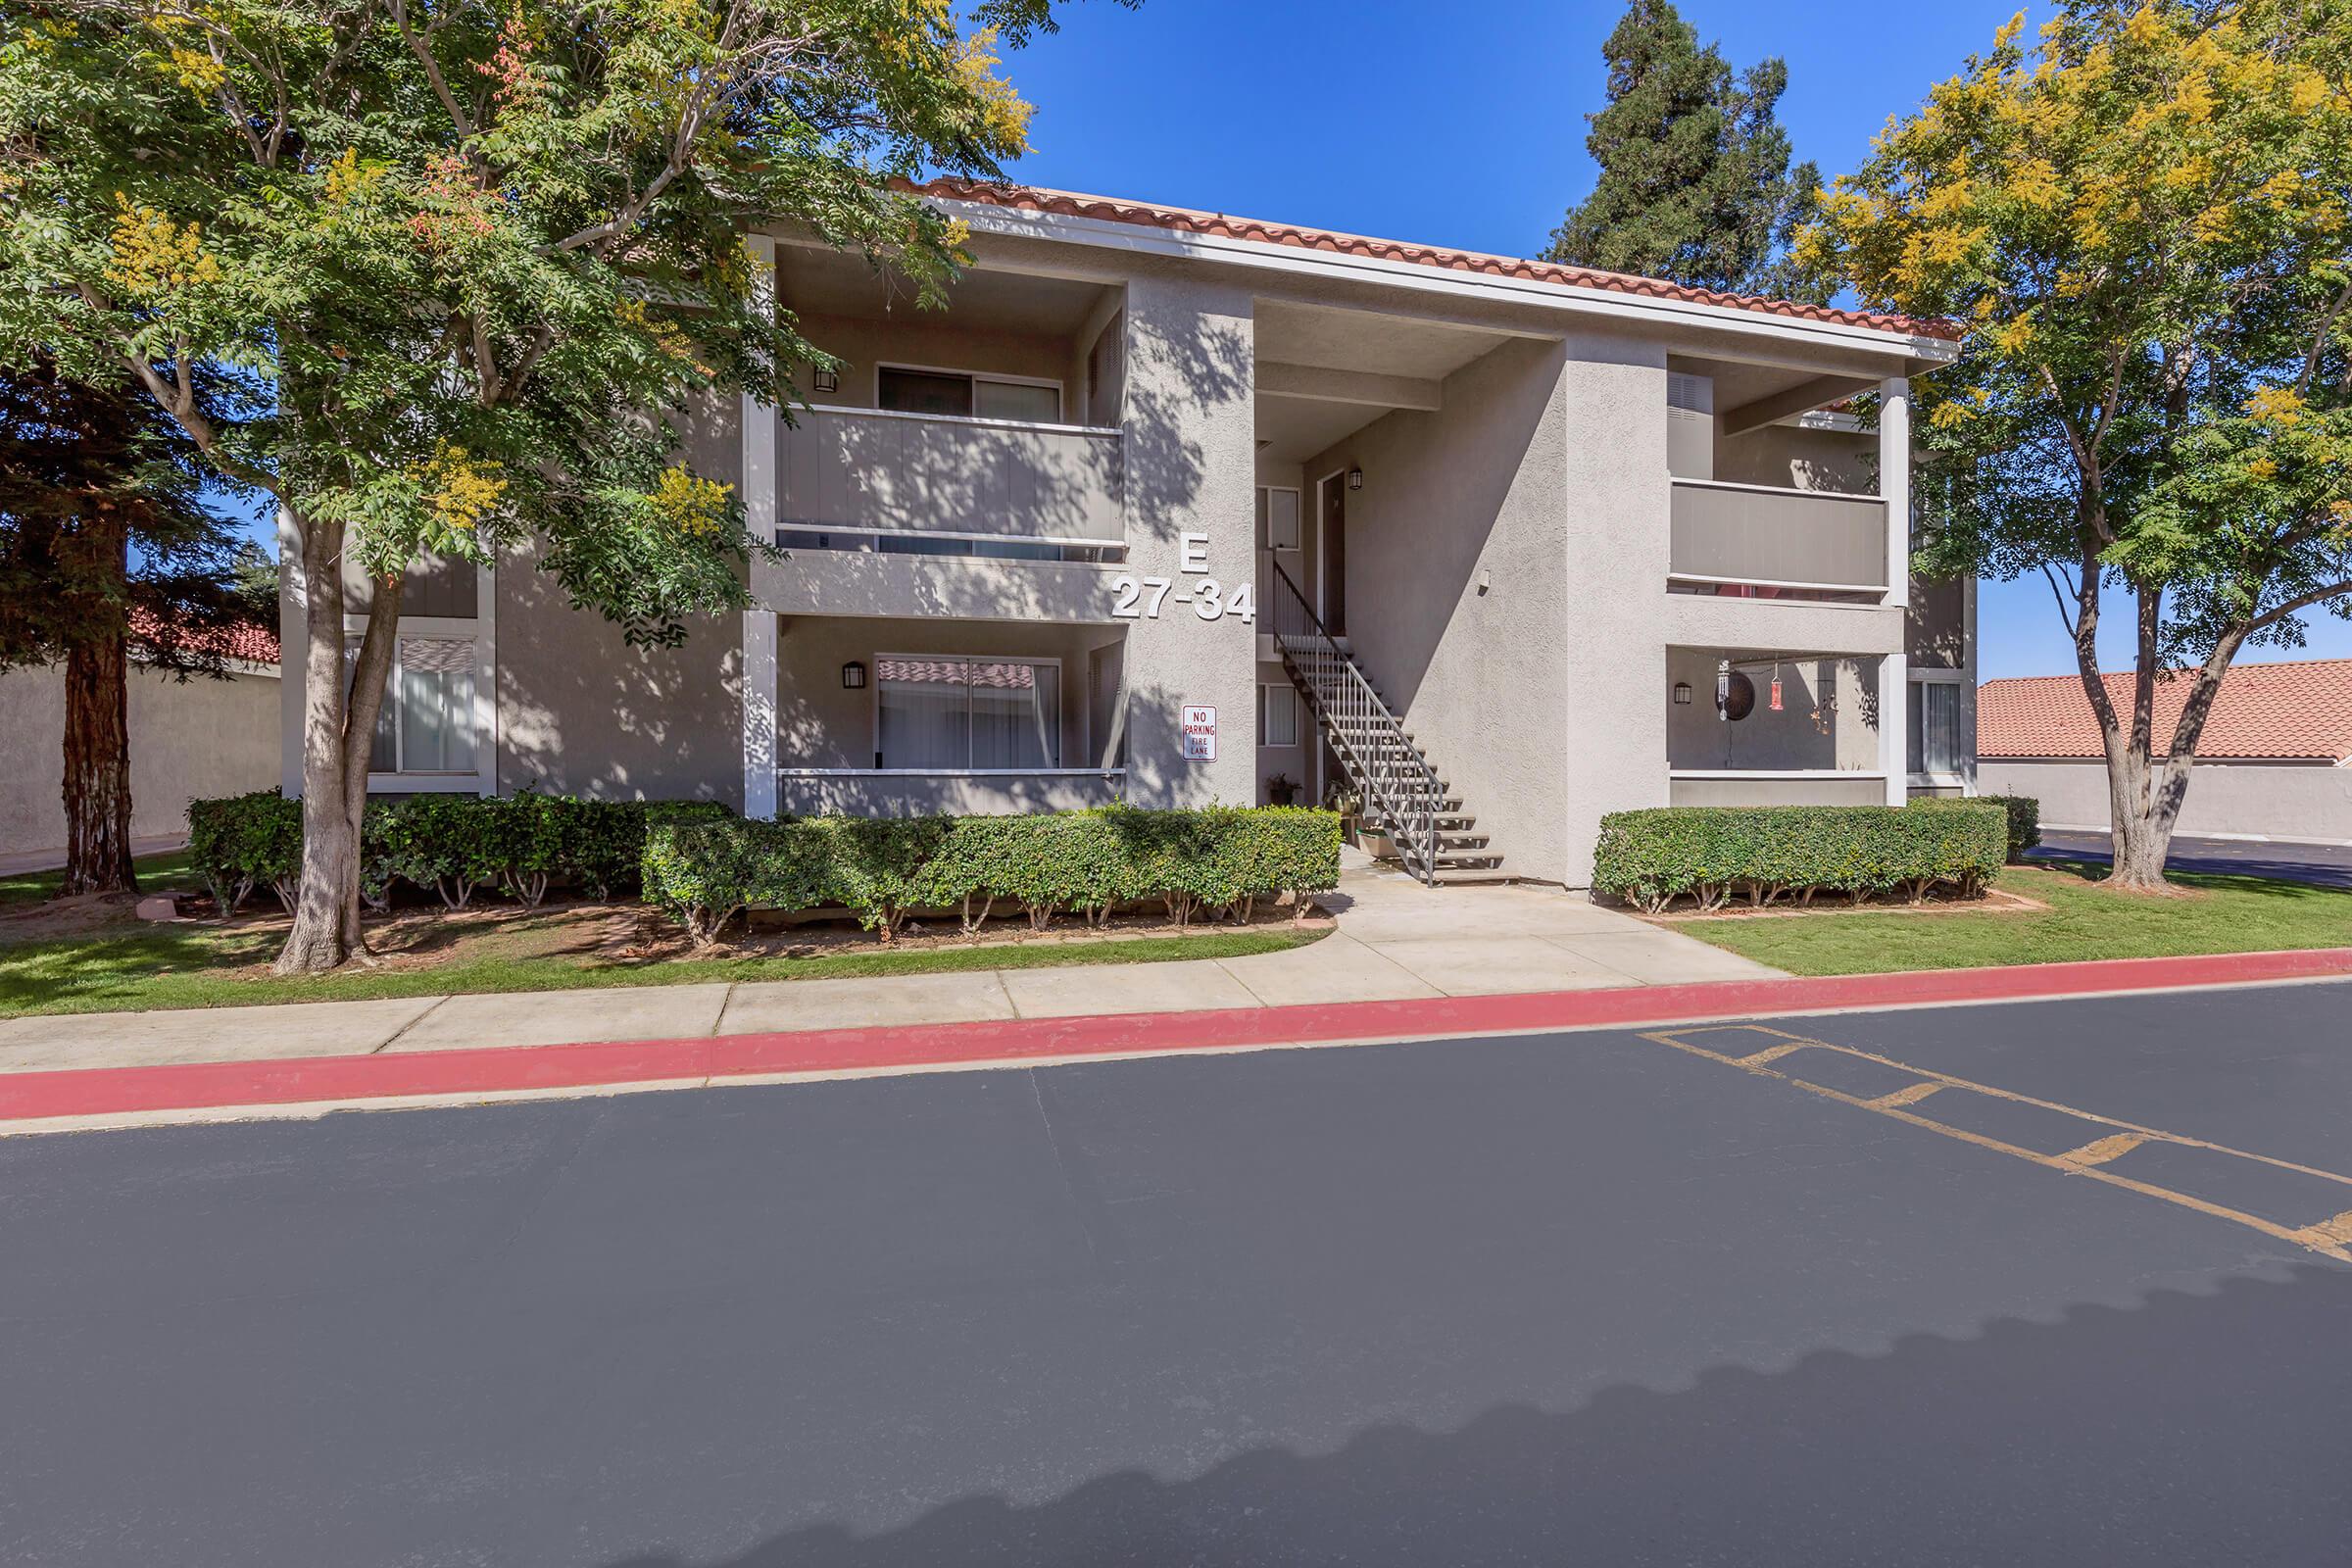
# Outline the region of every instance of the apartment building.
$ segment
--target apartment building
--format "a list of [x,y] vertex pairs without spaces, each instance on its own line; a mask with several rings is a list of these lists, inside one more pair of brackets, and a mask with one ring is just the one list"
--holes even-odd
[[[1969,585],[1914,582],[1909,569],[1909,381],[1954,357],[1951,324],[1736,296],[1650,280],[1068,193],[943,180],[922,194],[969,226],[974,260],[944,310],[926,310],[858,257],[786,231],[752,236],[782,308],[842,367],[802,375],[800,408],[709,410],[688,433],[697,469],[740,487],[755,530],[782,549],[753,570],[755,609],[667,650],[635,650],[527,568],[426,574],[412,588],[372,787],[715,797],[751,813],[1056,810],[1119,800],[1156,806],[1353,796],[1417,875],[1583,883],[1603,812],[1669,804],[1889,802],[1973,788],[1974,605]],[[285,779],[298,783],[291,681]]]

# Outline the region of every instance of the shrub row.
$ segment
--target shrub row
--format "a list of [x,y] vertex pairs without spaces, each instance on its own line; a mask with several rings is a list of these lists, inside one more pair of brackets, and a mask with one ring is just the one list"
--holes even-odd
[[1595,858],[1593,888],[1654,913],[1687,894],[1704,910],[1716,909],[1737,893],[1758,907],[1788,896],[1807,904],[1822,891],[1845,893],[1854,901],[1900,891],[1916,903],[1940,883],[1976,897],[2006,858],[2009,820],[2000,807],[1981,800],[1921,800],[1902,807],[1826,806],[1678,808],[1618,812],[1603,817]]
[[968,935],[1004,905],[1016,907],[1039,929],[1063,910],[1101,925],[1123,904],[1157,899],[1180,927],[1203,910],[1249,917],[1257,899],[1292,894],[1295,915],[1303,915],[1308,895],[1337,886],[1341,820],[1333,812],[1298,808],[1157,810],[1113,807],[1064,814],[864,819],[842,817],[662,824],[647,835],[643,872],[645,898],[678,917],[696,945],[710,945],[736,912],[843,906],[889,944],[912,911],[955,910]]
[[2032,797],[2009,795],[1988,795],[1977,799],[2002,807],[2006,814],[2008,858],[2012,862],[2020,859],[2026,852],[2041,844],[2038,799]]
[[[368,802],[362,820],[362,892],[370,904],[381,908],[401,881],[433,891],[452,908],[465,906],[478,887],[495,886],[535,907],[552,885],[566,885],[603,900],[636,891],[649,826],[660,822],[724,818],[728,808],[713,802],[596,802],[525,790],[513,796],[426,795]],[[264,791],[242,796],[193,801],[189,808],[191,858],[222,912],[234,910],[257,886],[270,886],[290,911],[301,870],[301,802]]]

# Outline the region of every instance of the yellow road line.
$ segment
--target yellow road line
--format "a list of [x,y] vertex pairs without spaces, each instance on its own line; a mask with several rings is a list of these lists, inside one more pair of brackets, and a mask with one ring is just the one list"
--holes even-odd
[[[2351,1177],[2123,1121],[1909,1064],[1874,1053],[1790,1034],[1759,1025],[1740,1026],[1780,1037],[1787,1044],[1744,1056],[1731,1056],[1678,1037],[1693,1030],[1641,1032],[1640,1037],[1694,1055],[1781,1081],[1813,1094],[2052,1170],[2108,1185],[2251,1228],[2267,1236],[2349,1263],[2352,1256],[2352,1211],[2321,1225],[2297,1229],[2180,1192],[2127,1177],[2073,1158],[2121,1140],[2106,1139],[2061,1155],[2051,1155],[1931,1119],[1905,1108],[1900,1096],[1923,1098],[1935,1088],[1958,1088],[2056,1111],[2133,1134],[2132,1146],[2153,1140],[2216,1152],[2328,1180],[2352,1189]],[[1932,1088],[1917,1085],[1879,1099],[1866,1099],[1803,1080],[1769,1065],[1769,1061],[1811,1047],[1864,1058],[1935,1081]],[[2118,1148],[2103,1157],[2113,1159],[2126,1151]]]
[[2085,1166],[2103,1165],[2143,1145],[2148,1140],[2136,1135],[2113,1135],[2095,1141],[2064,1153],[2060,1157],[2071,1164]]
[[1872,1109],[1882,1109],[1915,1103],[1948,1087],[1943,1083],[1929,1081],[1909,1086],[1864,1102]]

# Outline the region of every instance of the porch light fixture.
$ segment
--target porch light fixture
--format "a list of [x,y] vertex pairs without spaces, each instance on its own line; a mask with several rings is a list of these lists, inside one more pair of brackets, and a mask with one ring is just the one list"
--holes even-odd
[[1692,687],[1687,682],[1677,682],[1672,689],[1672,699],[1675,704],[1681,706],[1691,705],[1693,698]]
[[841,669],[842,686],[846,689],[856,690],[864,689],[867,684],[867,666],[861,662],[852,661],[845,663]]
[[1352,467],[1348,474],[1348,488],[1352,491],[1360,491],[1363,487],[1364,475],[1361,467]]
[[818,368],[813,373],[814,390],[820,393],[837,393],[839,389],[839,377],[835,370],[828,368]]

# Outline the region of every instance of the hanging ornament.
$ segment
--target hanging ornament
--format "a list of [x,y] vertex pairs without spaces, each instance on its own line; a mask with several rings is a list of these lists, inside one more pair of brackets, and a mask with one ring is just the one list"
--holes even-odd
[[1772,711],[1784,711],[1783,683],[1777,660],[1770,685],[1769,705]]

